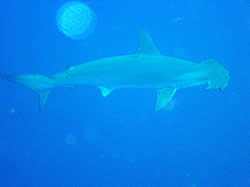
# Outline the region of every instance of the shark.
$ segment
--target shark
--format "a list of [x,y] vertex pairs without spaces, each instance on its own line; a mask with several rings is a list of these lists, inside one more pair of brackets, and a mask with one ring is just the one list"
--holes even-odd
[[108,57],[95,60],[67,68],[63,71],[49,76],[38,74],[22,74],[18,75],[0,74],[0,78],[11,82],[23,85],[25,87],[30,88],[40,95],[40,100],[39,109],[42,110],[46,102],[51,89],[61,86],[73,87],[79,85],[90,85],[99,88],[104,97],[108,96],[114,90],[122,88],[149,88],[157,90],[157,99],[155,107],[156,112],[162,109],[171,101],[177,90],[190,87],[203,85],[207,84],[209,89],[223,90],[228,84],[230,76],[228,71],[223,65],[219,64],[216,60],[212,59],[207,60],[197,63],[187,60],[162,55],[156,47],[149,33],[144,30],[140,30],[138,36],[138,44],[136,52],[128,55]]

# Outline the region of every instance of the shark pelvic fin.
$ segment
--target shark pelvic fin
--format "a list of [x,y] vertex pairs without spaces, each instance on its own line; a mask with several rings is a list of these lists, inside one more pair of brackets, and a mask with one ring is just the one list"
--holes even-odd
[[149,33],[141,29],[138,32],[138,44],[136,53],[139,54],[145,54],[156,55],[160,55],[160,53],[156,47],[155,47],[154,43],[149,34]]
[[100,89],[103,96],[105,97],[109,95],[112,91],[113,89],[108,88],[104,87],[99,87],[99,89]]
[[39,111],[42,111],[47,100],[50,90],[46,90],[48,91],[44,91],[39,93],[40,99]]
[[162,109],[167,105],[174,95],[176,91],[176,88],[163,88],[165,89],[160,89],[156,92],[158,93],[157,97],[157,101],[156,105],[155,110],[158,111]]

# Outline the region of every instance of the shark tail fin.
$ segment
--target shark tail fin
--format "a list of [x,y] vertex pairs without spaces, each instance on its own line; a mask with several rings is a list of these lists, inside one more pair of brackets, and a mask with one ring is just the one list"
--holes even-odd
[[55,85],[55,80],[49,77],[43,75],[35,74],[30,74],[16,75],[12,75],[0,74],[0,79],[6,80],[14,83],[22,85],[25,87],[30,88],[34,91],[38,93],[40,97],[40,101],[39,110],[40,112],[42,110],[46,102],[50,91]]

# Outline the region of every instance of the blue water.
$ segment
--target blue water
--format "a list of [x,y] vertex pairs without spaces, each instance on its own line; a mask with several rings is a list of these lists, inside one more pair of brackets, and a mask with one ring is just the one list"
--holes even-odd
[[124,1],[112,0],[85,0],[95,13],[97,20],[95,30],[84,40],[73,40],[63,34],[58,30],[56,22],[56,13],[65,1],[8,0],[0,3],[0,72],[13,74],[28,73],[38,73],[49,75],[59,71],[63,71],[65,67],[75,65],[99,58],[133,53],[136,48],[138,28],[143,27],[149,32],[162,54],[199,62],[211,58],[216,59],[228,69],[231,77],[228,85],[224,91],[206,90],[205,86],[184,89],[177,92],[170,105],[163,111],[155,112],[156,91],[144,89],[123,89],[114,91],[107,98],[103,98],[99,90],[92,87],[84,86],[73,88],[57,88],[52,91],[43,112],[38,112],[38,95],[29,89],[4,81],[0,81],[1,96],[0,115],[0,187],[178,187],[250,187],[249,165],[250,153],[249,147],[250,102],[250,0],[237,1],[215,0],[143,0]]

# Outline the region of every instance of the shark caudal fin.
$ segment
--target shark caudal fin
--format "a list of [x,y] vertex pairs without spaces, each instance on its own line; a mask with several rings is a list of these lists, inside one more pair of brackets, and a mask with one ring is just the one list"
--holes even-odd
[[49,94],[51,88],[53,88],[55,84],[55,80],[46,76],[41,75],[37,74],[32,74],[14,75],[10,75],[0,74],[0,79],[6,80],[14,83],[22,85],[25,87],[30,88],[36,92],[40,95],[40,99],[39,110],[42,110],[45,104]]
[[227,85],[230,77],[229,72],[225,69],[223,65],[219,64],[216,60],[205,60],[207,61],[203,61],[201,64],[204,71],[207,72],[208,76],[208,89],[218,89],[223,90]]

